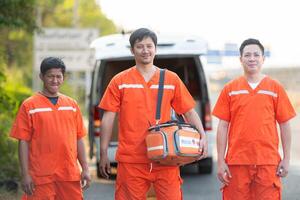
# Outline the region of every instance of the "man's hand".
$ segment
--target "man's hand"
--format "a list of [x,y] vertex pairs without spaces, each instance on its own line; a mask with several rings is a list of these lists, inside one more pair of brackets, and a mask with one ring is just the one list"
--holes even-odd
[[101,176],[107,179],[108,179],[111,172],[110,163],[110,162],[107,155],[107,150],[111,139],[113,126],[114,120],[116,116],[116,112],[105,111],[102,118],[101,128],[100,145],[100,160],[99,164],[100,172]]
[[230,171],[227,164],[223,161],[219,161],[221,162],[218,162],[218,169],[217,176],[218,178],[223,184],[228,185],[230,181],[230,178],[232,178]]
[[208,144],[207,139],[205,135],[206,134],[201,134],[200,144],[199,147],[199,151],[201,154],[198,159],[199,160],[206,158],[208,154]]
[[35,188],[34,184],[30,175],[28,174],[26,174],[22,176],[21,184],[22,186],[23,191],[28,195],[33,195]]
[[100,164],[99,162],[100,172],[101,176],[107,179],[108,179],[111,172],[110,163],[109,159],[108,159],[107,155],[103,154],[105,155],[101,155],[100,158]]
[[91,178],[89,170],[82,170],[81,175],[81,186],[83,190],[85,190],[89,187],[91,182]]
[[282,145],[283,155],[283,159],[279,164],[277,168],[277,173],[276,171],[277,176],[282,177],[286,177],[288,173],[290,157],[291,145],[291,133],[290,120],[287,121],[279,124],[280,129],[280,133]]
[[288,174],[289,164],[289,160],[287,159],[283,159],[279,164],[277,168],[277,173],[276,171],[277,176],[282,177],[286,177]]

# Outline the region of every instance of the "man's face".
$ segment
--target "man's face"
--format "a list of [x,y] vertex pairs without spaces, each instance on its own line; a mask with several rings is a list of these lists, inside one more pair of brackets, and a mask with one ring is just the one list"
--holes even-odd
[[40,74],[40,77],[44,84],[44,88],[43,92],[50,96],[55,96],[58,94],[59,90],[60,87],[64,80],[63,74],[61,69],[57,68],[51,68],[53,69],[49,69],[44,75]]
[[154,43],[150,37],[147,37],[140,41],[136,41],[131,51],[135,58],[136,64],[140,64],[145,65],[153,63],[156,51],[156,48]]
[[264,59],[265,59],[264,55],[263,55],[261,50],[258,45],[254,44],[253,45],[249,45],[245,46],[242,54],[240,58],[240,61],[243,67],[246,74],[255,74],[260,72],[262,64],[264,63]]

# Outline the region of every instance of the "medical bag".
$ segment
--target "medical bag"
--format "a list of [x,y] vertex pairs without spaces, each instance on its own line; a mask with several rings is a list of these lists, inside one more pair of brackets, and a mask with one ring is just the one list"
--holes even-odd
[[[170,122],[162,123],[157,123],[148,129],[148,135],[146,136],[147,154],[148,158],[152,160],[157,163],[165,165],[178,165],[178,166],[186,164],[191,163],[197,160],[201,154],[199,150],[201,136],[196,127],[190,124],[184,122],[174,121],[168,121]],[[160,76],[157,103],[156,114],[156,118],[157,122],[159,121],[160,117],[161,102],[163,94],[163,88],[164,76],[165,70],[160,70]]]

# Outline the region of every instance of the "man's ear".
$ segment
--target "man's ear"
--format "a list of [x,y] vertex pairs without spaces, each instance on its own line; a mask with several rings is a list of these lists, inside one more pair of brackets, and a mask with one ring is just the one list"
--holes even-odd
[[133,55],[134,55],[134,51],[133,48],[130,48],[130,50],[132,54]]
[[41,73],[39,73],[39,77],[43,82],[43,74]]

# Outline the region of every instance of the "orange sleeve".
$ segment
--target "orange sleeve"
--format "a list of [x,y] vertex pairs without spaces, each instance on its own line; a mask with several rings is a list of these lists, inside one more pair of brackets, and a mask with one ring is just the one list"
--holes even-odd
[[77,134],[77,138],[78,140],[85,136],[86,134],[86,129],[84,125],[81,111],[77,103],[76,102],[75,106],[77,110],[76,114]]
[[224,87],[220,94],[220,95],[217,101],[213,110],[212,114],[218,118],[226,121],[229,122],[230,120],[231,115],[230,114],[230,100],[228,92],[227,87]]
[[195,102],[193,98],[189,92],[184,84],[179,77],[175,73],[175,88],[174,97],[171,103],[174,110],[179,114],[183,114],[195,107]]
[[279,124],[287,121],[296,116],[296,113],[289,99],[287,94],[282,86],[280,85],[279,87],[277,101],[275,107],[275,117]]
[[32,132],[32,125],[29,112],[27,111],[26,107],[23,102],[17,114],[16,118],[14,122],[9,136],[17,139],[24,140],[28,141],[31,140]]
[[110,82],[106,89],[106,90],[98,106],[99,107],[104,110],[109,111],[115,112],[119,112],[120,108],[121,97],[119,88],[115,76]]

